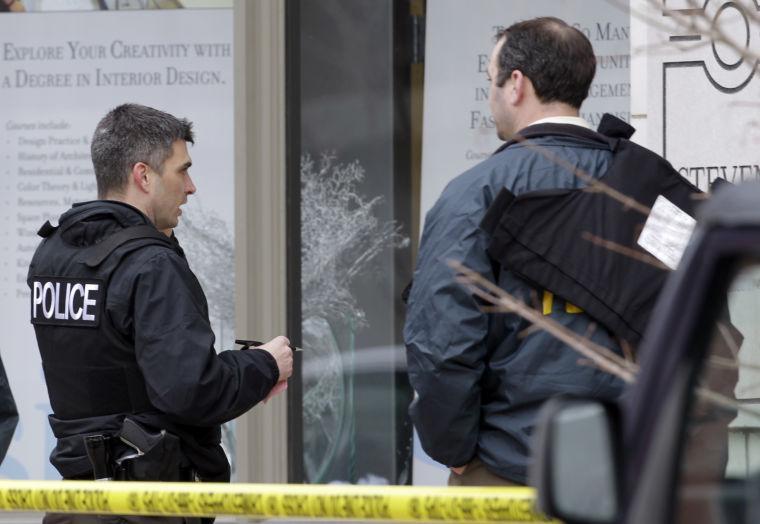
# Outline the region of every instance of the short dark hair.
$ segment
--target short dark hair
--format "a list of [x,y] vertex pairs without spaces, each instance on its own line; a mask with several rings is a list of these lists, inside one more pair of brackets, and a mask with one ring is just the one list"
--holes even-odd
[[496,85],[503,86],[514,70],[519,70],[530,80],[540,101],[546,103],[557,101],[579,108],[587,96],[596,71],[596,58],[591,44],[582,32],[557,18],[551,17],[541,17],[516,23],[496,34],[496,40],[505,39],[498,56],[498,69]]
[[98,124],[95,130],[91,145],[91,153],[97,184],[99,198],[104,198],[110,191],[120,191],[124,189],[133,166],[138,162],[143,162],[159,172],[163,169],[163,164],[172,154],[173,143],[178,140],[194,143],[192,123],[185,119],[179,119],[167,113],[148,107],[136,104],[123,104],[111,110]]

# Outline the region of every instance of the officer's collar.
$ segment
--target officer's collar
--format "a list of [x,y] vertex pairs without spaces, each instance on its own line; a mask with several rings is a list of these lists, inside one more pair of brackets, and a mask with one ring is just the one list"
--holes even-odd
[[95,200],[76,204],[59,218],[59,223],[61,235],[65,242],[75,246],[86,246],[98,243],[105,237],[121,229],[145,225],[152,225],[146,216],[138,209],[128,204],[122,202],[102,200]]
[[77,220],[83,213],[96,210],[103,214],[110,214],[124,227],[135,225],[153,224],[144,213],[136,207],[123,201],[109,200],[93,200],[90,201],[74,203],[71,209],[61,216],[60,223],[70,220]]

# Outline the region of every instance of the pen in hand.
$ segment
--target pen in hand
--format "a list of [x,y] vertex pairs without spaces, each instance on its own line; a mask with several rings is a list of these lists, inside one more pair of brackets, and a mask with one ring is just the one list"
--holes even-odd
[[[277,383],[262,401],[265,404],[274,396],[287,389],[288,385],[287,378]],[[258,347],[264,345],[263,342],[252,340],[236,339],[234,343],[242,345],[241,350],[247,350],[253,347]],[[289,345],[288,347],[293,351],[302,351],[302,348],[300,348]]]
[[[239,344],[244,346],[240,349],[245,350],[255,347],[261,346],[265,343],[258,341],[254,340],[236,339],[234,344]],[[303,348],[298,347],[289,345],[292,351],[303,351]]]

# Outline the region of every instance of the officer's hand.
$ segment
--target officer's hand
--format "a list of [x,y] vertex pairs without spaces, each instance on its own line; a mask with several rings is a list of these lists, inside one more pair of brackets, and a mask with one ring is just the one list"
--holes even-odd
[[277,383],[270,391],[266,397],[264,398],[263,403],[267,403],[268,400],[280,393],[288,388],[288,384],[287,380],[282,380]]
[[466,464],[466,465],[458,467],[449,467],[450,470],[457,475],[462,475],[465,471],[467,468],[469,464]]
[[279,371],[279,381],[285,381],[292,375],[293,367],[293,352],[289,346],[290,342],[285,336],[279,336],[260,346],[260,348],[270,353],[275,359],[277,363]]

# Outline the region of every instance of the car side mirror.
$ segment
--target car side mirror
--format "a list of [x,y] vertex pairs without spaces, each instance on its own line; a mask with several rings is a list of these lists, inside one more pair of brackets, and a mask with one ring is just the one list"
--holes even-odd
[[584,400],[559,397],[549,400],[540,411],[534,444],[534,462],[531,472],[531,482],[537,489],[539,509],[546,514],[569,523],[578,522],[599,524],[615,522],[620,510],[620,441],[618,411],[613,405],[594,400]]

